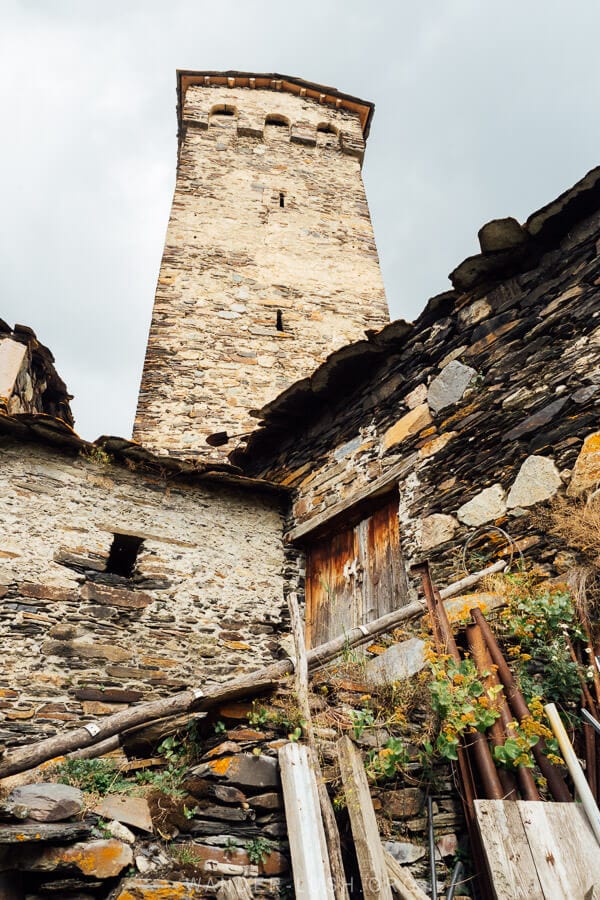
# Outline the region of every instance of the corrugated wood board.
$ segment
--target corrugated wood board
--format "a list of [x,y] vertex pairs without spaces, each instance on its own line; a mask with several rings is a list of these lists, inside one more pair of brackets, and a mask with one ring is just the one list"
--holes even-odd
[[580,804],[566,804],[531,801],[509,801],[475,800],[475,814],[497,900],[583,900],[594,885],[600,883],[600,850]]

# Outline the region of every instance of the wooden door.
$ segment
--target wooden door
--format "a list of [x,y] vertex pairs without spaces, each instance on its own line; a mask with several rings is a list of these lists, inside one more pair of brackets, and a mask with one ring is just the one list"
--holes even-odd
[[306,610],[306,638],[308,646],[317,646],[361,624],[369,622],[402,605],[406,600],[406,581],[400,550],[397,494],[386,499],[375,511],[355,524],[313,541],[307,549]]

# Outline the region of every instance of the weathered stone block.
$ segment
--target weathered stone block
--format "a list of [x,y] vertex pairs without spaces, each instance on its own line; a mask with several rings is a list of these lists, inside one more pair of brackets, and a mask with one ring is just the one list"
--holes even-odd
[[113,819],[125,824],[130,825],[142,831],[149,832],[154,831],[149,805],[146,799],[138,797],[132,797],[116,794],[109,794],[103,798],[94,811],[99,815],[108,819]]
[[473,378],[477,375],[476,370],[459,362],[457,359],[448,364],[429,386],[427,397],[429,407],[436,413],[447,407],[460,401]]
[[97,603],[114,606],[126,609],[144,609],[153,602],[153,598],[148,594],[141,591],[132,591],[107,585],[96,584],[88,581],[83,587],[81,591],[81,598],[87,600]]
[[506,503],[508,508],[523,507],[525,508],[548,499],[554,495],[562,485],[560,475],[553,460],[544,456],[531,455],[523,462],[514,483],[509,492]]
[[569,496],[574,497],[591,488],[595,488],[600,482],[600,431],[587,436],[575,464],[571,480],[567,492]]
[[406,679],[420,671],[425,666],[425,658],[424,654],[425,646],[424,642],[417,638],[412,638],[401,643],[392,645],[383,653],[367,662],[365,672],[367,681],[372,684],[389,684]]
[[452,539],[459,525],[456,519],[452,516],[444,514],[432,514],[421,521],[421,537],[420,541],[422,551],[428,551]]
[[29,809],[29,818],[41,822],[57,822],[62,821],[78,814],[82,811],[84,804],[82,792],[73,786],[53,783],[37,783],[15,788],[8,797],[9,803],[22,804]]
[[458,509],[457,514],[458,519],[464,524],[475,527],[492,521],[504,515],[506,511],[505,492],[500,484],[495,484],[481,492]]

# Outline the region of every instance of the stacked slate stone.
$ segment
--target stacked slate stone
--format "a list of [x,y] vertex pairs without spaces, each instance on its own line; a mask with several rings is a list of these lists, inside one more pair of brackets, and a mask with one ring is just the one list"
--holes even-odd
[[[531,217],[523,228],[484,228],[481,254],[463,262],[451,276],[456,289],[432,298],[414,324],[398,321],[331,356],[312,379],[300,382],[261,411],[266,426],[251,437],[246,450],[231,457],[248,472],[294,487],[290,535],[323,525],[378,489],[398,485],[402,551],[408,566],[428,556],[437,583],[448,584],[460,569],[465,541],[480,563],[501,554],[525,553],[552,574],[560,573],[560,550],[530,516],[533,507],[563,493],[576,498],[600,482],[600,325],[598,314],[600,286],[600,169],[596,169],[565,195]],[[495,528],[499,526],[515,540],[511,547]],[[502,233],[506,242],[499,250],[492,240]]]

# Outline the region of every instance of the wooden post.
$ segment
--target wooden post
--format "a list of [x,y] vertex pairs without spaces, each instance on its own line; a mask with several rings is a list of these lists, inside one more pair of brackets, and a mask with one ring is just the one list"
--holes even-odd
[[344,736],[337,743],[341,774],[357,856],[363,891],[365,900],[392,900],[392,893],[384,853],[379,834],[374,810],[361,754],[356,748],[348,736]]
[[336,900],[345,900],[349,897],[341,849],[340,839],[332,803],[322,776],[314,734],[309,698],[308,668],[304,637],[304,629],[296,595],[291,593],[288,601],[296,652],[296,690],[300,709],[305,722],[305,728],[309,752],[309,758],[315,775],[330,863]]
[[316,781],[309,760],[307,748],[295,742],[289,742],[279,750],[279,759],[295,892],[298,898],[326,900],[335,900],[330,865],[320,809]]

